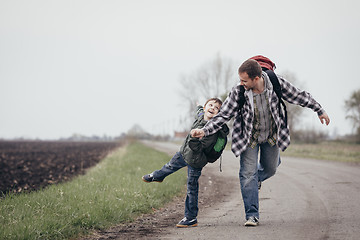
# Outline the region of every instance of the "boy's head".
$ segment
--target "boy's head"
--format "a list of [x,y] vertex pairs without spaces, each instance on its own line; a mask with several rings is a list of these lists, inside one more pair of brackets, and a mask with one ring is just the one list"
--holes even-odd
[[222,102],[220,99],[216,98],[211,98],[207,100],[204,106],[204,120],[208,121],[209,120],[215,116],[220,110],[222,103]]

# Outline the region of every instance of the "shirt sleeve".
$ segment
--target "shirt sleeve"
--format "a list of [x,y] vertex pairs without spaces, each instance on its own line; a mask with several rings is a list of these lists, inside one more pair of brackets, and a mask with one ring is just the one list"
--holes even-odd
[[207,136],[213,134],[220,130],[224,124],[228,122],[235,114],[238,109],[238,97],[240,90],[240,84],[239,84],[234,87],[233,88],[224,102],[221,107],[219,113],[209,120],[206,124],[202,129],[204,132],[206,137]]
[[325,112],[323,108],[321,106],[311,95],[311,94],[306,91],[298,89],[288,81],[283,78],[278,76],[279,82],[281,86],[282,92],[282,98],[288,102],[294,104],[309,108],[313,110],[315,112],[320,116],[321,115]]

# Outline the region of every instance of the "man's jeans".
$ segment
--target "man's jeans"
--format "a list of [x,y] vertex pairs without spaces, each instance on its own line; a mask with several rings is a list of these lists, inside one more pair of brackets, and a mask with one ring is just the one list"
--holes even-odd
[[[241,187],[241,191],[244,203],[246,218],[247,219],[251,216],[259,217],[259,205],[258,186],[258,182],[261,181],[261,182],[269,178],[275,174],[277,166],[281,164],[279,150],[278,145],[272,146],[268,142],[256,145],[254,148],[248,147],[240,156],[240,168],[239,175]],[[260,161],[258,165],[258,155],[260,149]]]
[[188,166],[187,192],[187,195],[185,203],[185,215],[188,219],[192,219],[197,217],[198,213],[198,193],[199,187],[198,180],[201,175],[202,168],[194,168],[190,166],[185,162],[181,154],[178,151],[167,164],[166,164],[159,170],[154,171],[153,174],[154,179],[159,180],[163,180],[167,176],[186,166]]

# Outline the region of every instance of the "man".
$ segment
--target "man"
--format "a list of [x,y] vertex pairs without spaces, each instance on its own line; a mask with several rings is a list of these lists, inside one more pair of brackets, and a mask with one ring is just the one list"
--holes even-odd
[[[277,168],[280,163],[280,157],[279,148],[283,151],[290,145],[290,137],[289,130],[284,112],[280,109],[279,100],[267,73],[262,71],[262,67],[272,70],[275,65],[270,59],[262,56],[257,56],[244,62],[240,67],[238,71],[240,79],[240,83],[232,89],[222,106],[220,113],[213,118],[201,129],[194,129],[190,132],[192,136],[201,138],[217,131],[227,122],[233,117],[235,118],[233,126],[232,141],[232,150],[236,157],[240,157],[240,168],[239,175],[241,187],[241,191],[244,203],[246,219],[245,226],[257,226],[259,223],[259,202],[258,189],[260,189],[261,182],[269,178],[275,174]],[[322,107],[308,92],[299,90],[282,77],[277,76],[281,87],[282,98],[290,103],[310,108],[317,113],[321,123],[329,124],[330,120],[328,116]],[[239,105],[239,100],[241,85],[245,88],[245,102],[241,108]],[[260,150],[260,156],[258,165],[258,154]],[[253,59],[261,60],[259,62]]]

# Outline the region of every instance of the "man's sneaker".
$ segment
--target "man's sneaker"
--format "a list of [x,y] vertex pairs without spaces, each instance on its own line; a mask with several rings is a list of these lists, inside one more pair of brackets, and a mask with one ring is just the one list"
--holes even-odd
[[182,219],[176,226],[179,228],[194,227],[196,227],[198,225],[197,220],[196,218],[189,220],[191,219],[187,219],[186,217]]
[[245,224],[245,226],[258,226],[259,224],[258,218],[253,216],[252,216],[248,218]]
[[153,182],[161,182],[164,180],[160,180],[154,179],[152,172],[151,174],[144,175],[142,178],[143,181],[148,183]]

